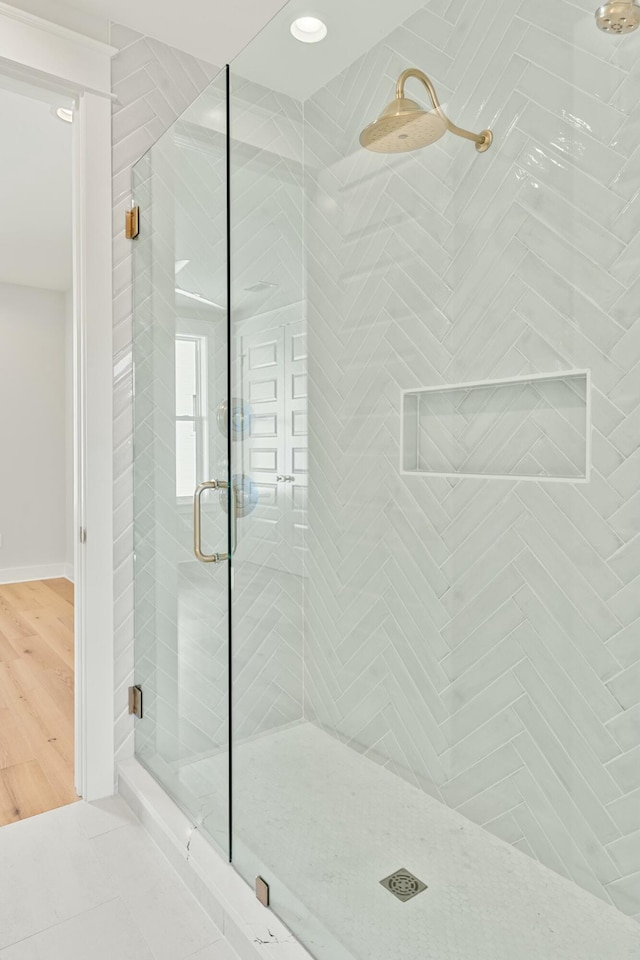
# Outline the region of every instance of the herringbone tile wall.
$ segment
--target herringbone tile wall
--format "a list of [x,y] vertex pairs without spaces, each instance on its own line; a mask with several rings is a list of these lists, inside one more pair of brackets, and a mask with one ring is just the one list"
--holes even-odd
[[208,84],[217,72],[217,68],[197,60],[166,45],[112,23],[110,41],[119,51],[112,61],[112,89],[116,98],[113,108],[113,232],[114,358],[114,501],[115,655],[115,740],[117,761],[133,754],[133,721],[128,714],[127,691],[133,680],[134,661],[133,502],[133,375],[132,342],[132,247],[123,234],[124,213],[131,200],[131,168]]
[[[308,204],[310,408],[310,491],[305,637],[305,716],[629,915],[640,913],[640,281],[640,179],[640,37],[601,36],[593,24],[593,1],[433,0],[304,105]],[[592,476],[589,484],[399,476],[400,394],[403,389],[578,369],[591,369],[593,410]],[[430,73],[453,120],[474,130],[492,125],[496,144],[483,157],[451,135],[421,152],[387,158],[358,149],[358,133],[391,98],[398,73],[413,64]],[[534,464],[562,456],[552,434],[539,425],[526,449]]]
[[[302,103],[243,78],[231,70],[231,160],[230,183],[232,202],[231,239],[232,321],[231,331],[232,391],[251,399],[254,388],[253,419],[243,443],[233,445],[232,473],[246,472],[257,485],[259,499],[254,511],[238,520],[238,545],[234,560],[234,583],[232,620],[234,744],[303,718],[303,570],[294,544],[294,511],[286,506],[290,492],[275,475],[295,472],[284,456],[268,469],[256,470],[252,455],[258,418],[266,405],[259,402],[262,388],[283,402],[295,373],[301,373],[301,362],[294,367],[285,356],[284,330],[304,317],[304,293]],[[290,413],[275,405],[275,423],[266,447],[296,446]],[[281,336],[283,342],[272,358],[260,359],[251,384],[251,349],[245,343],[259,344],[262,335],[267,342]],[[238,805],[248,800],[236,792]]]

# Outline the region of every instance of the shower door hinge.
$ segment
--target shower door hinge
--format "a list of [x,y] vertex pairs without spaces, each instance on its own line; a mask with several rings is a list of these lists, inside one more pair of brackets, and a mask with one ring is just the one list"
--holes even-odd
[[138,237],[140,231],[139,222],[139,206],[135,206],[126,211],[125,216],[125,235],[126,239],[134,239]]
[[80,527],[79,530],[79,540],[80,544],[85,544],[87,539],[86,529],[84,527]]
[[269,885],[261,876],[257,876],[255,888],[256,890],[256,897],[263,906],[269,907],[270,903]]
[[129,686],[129,714],[134,715],[138,718],[141,719],[143,715],[142,698],[142,689],[140,685]]

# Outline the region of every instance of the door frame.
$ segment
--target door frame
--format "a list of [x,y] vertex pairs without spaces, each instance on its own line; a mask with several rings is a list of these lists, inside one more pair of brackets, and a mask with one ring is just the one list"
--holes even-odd
[[113,418],[112,269],[111,61],[116,48],[0,2],[0,73],[74,98],[76,106],[73,129],[73,304],[74,459],[75,699],[75,746],[74,769],[76,792],[87,801],[113,794],[115,781],[114,756]]

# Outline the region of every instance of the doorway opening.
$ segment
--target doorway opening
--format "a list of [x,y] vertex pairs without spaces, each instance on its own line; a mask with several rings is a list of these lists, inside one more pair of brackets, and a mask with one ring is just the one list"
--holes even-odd
[[0,122],[4,135],[0,163],[0,331],[0,447],[3,466],[0,472],[0,826],[78,800],[74,780],[74,710],[75,450],[73,260],[73,133],[74,103],[71,98],[15,78],[0,76]]

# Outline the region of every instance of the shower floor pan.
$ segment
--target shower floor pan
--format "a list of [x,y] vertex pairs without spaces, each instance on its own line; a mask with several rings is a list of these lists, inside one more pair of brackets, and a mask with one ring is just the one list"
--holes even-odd
[[[301,723],[237,746],[234,755],[234,863],[248,879],[260,873],[270,885],[272,907],[320,960],[532,960],[636,960],[640,957],[640,925],[617,910],[353,750],[311,724]],[[200,801],[202,826],[220,822],[226,779],[226,757],[222,755],[182,767],[179,778]],[[402,867],[427,884],[427,889],[403,903],[379,882]],[[221,783],[220,796],[210,790],[211,783]]]

